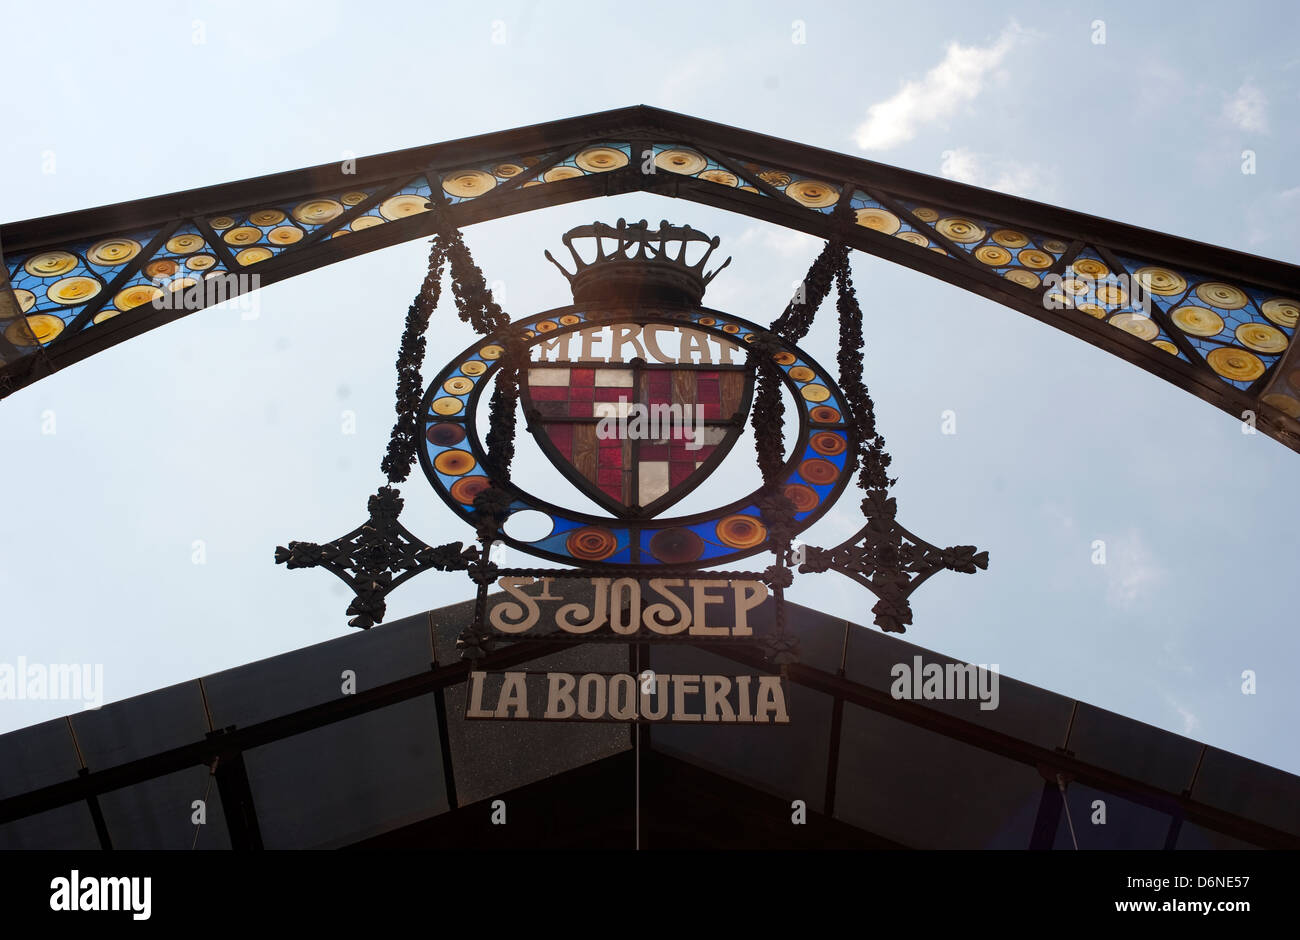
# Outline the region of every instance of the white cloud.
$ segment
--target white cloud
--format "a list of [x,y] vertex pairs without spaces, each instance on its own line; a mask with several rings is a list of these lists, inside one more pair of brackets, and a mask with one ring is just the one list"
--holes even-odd
[[1132,608],[1141,599],[1145,599],[1164,579],[1166,572],[1145,544],[1137,530],[1131,530],[1119,539],[1107,540],[1107,602],[1114,607],[1124,609]]
[[1182,705],[1171,696],[1166,693],[1166,700],[1169,706],[1173,708],[1179,715],[1182,718],[1183,724],[1182,734],[1191,734],[1199,727],[1200,723],[1198,716]]
[[803,232],[772,226],[749,226],[741,234],[737,244],[747,246],[757,246],[785,257],[801,257],[817,250],[823,244],[822,240]]
[[906,82],[894,96],[870,106],[867,118],[855,133],[856,142],[863,150],[887,150],[911,140],[924,125],[950,117],[963,104],[975,99],[983,88],[987,77],[999,66],[1009,51],[1025,34],[1013,21],[991,46],[962,46],[955,42],[949,43],[944,59],[920,80]]
[[1235,126],[1244,131],[1268,133],[1267,100],[1261,90],[1247,81],[1240,87],[1236,93],[1225,105],[1224,114]]
[[962,148],[955,148],[941,153],[940,172],[942,176],[956,181],[1012,194],[1025,196],[1047,188],[1047,174],[1037,166],[1004,159],[992,160],[985,155]]

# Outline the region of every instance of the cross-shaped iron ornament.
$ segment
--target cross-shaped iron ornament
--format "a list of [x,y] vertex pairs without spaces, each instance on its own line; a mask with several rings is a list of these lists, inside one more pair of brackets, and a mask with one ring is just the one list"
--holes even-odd
[[466,570],[478,557],[478,550],[455,541],[433,548],[417,538],[398,521],[404,502],[395,488],[384,486],[368,499],[369,519],[346,535],[325,544],[292,540],[287,547],[276,547],[275,561],[290,568],[323,567],[344,581],[356,595],[345,612],[352,617],[348,625],[366,629],[383,620],[386,609],[385,597],[392,590],[420,572],[430,569],[445,571]]
[[895,499],[867,496],[861,508],[868,521],[857,533],[833,548],[804,547],[798,571],[812,573],[835,569],[872,591],[879,599],[871,610],[876,616],[875,623],[887,632],[903,632],[913,621],[908,597],[934,573],[944,569],[971,574],[988,568],[988,551],[977,551],[976,546],[954,546],[942,549],[917,537],[896,521],[896,503]]

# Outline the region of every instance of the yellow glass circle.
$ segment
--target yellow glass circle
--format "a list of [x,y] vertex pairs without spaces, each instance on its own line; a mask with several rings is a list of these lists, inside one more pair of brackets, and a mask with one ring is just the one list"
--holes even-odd
[[115,297],[113,303],[120,311],[127,311],[146,304],[150,304],[164,297],[164,293],[161,288],[153,285],[135,285],[121,290]]
[[929,246],[929,239],[917,232],[911,231],[899,233],[896,237],[909,243],[923,247]]
[[283,211],[276,209],[264,209],[255,211],[248,216],[248,220],[252,225],[264,227],[267,226],[277,225],[286,219],[286,215]]
[[192,270],[200,271],[207,270],[215,266],[217,260],[214,256],[206,254],[192,256],[186,262],[186,266]]
[[209,225],[215,230],[220,231],[234,226],[235,222],[234,218],[230,216],[219,216],[209,220]]
[[491,344],[480,348],[479,353],[484,359],[493,360],[498,359],[504,353],[504,349],[501,345]]
[[103,322],[119,315],[120,311],[110,307],[97,312],[92,319],[93,324],[99,324]]
[[428,211],[429,200],[423,196],[411,194],[400,194],[389,198],[380,204],[379,211],[383,218],[392,221]]
[[1288,337],[1276,327],[1266,324],[1253,322],[1237,326],[1235,336],[1241,344],[1254,351],[1270,355],[1283,352],[1288,346]]
[[449,195],[461,199],[471,199],[497,187],[497,178],[483,170],[456,170],[442,179],[442,189]]
[[935,209],[924,207],[920,207],[913,210],[913,214],[918,220],[929,223],[934,222],[939,219],[939,214]]
[[1300,400],[1282,393],[1272,392],[1261,397],[1261,401],[1279,410],[1293,418],[1300,418]]
[[91,277],[78,275],[64,278],[50,285],[46,292],[48,298],[56,303],[63,305],[68,305],[81,303],[98,294],[103,287],[97,279]]
[[550,332],[558,329],[558,324],[552,321],[542,321],[536,324],[536,330],[539,332]]
[[819,402],[827,400],[830,396],[830,392],[825,386],[818,384],[810,384],[804,386],[800,389],[800,393],[805,400],[813,402]]
[[273,253],[270,249],[263,246],[254,246],[243,250],[237,253],[234,260],[241,266],[249,266],[269,259],[273,257]]
[[1247,295],[1237,287],[1220,282],[1206,282],[1197,286],[1195,290],[1196,295],[1206,303],[1221,309],[1239,309],[1247,303]]
[[994,242],[1006,248],[1013,249],[1019,249],[1025,247],[1029,244],[1029,240],[1027,236],[1018,231],[1007,229],[1000,229],[993,232],[991,237]]
[[447,416],[459,413],[463,408],[463,404],[458,398],[442,397],[434,400],[432,404],[432,410],[437,414]]
[[787,173],[777,170],[767,170],[759,173],[759,179],[778,189],[782,189],[789,184],[791,180],[791,176]]
[[974,250],[974,257],[979,261],[989,266],[998,267],[1006,265],[1011,261],[1012,255],[1007,249],[998,245],[984,245]]
[[258,228],[250,226],[240,226],[227,231],[223,237],[228,244],[235,245],[252,245],[261,239],[262,233]]
[[204,239],[196,234],[188,233],[175,236],[168,240],[165,245],[167,251],[176,254],[189,254],[204,246]]
[[596,146],[588,148],[577,154],[574,161],[578,167],[587,172],[604,172],[612,170],[628,165],[629,157],[620,150],[613,148]]
[[492,168],[492,174],[500,178],[507,179],[512,178],[523,172],[524,167],[518,164],[506,162],[498,165]]
[[580,322],[580,318],[579,316],[572,314],[560,316],[559,321],[561,325],[573,325]]
[[1004,277],[1013,282],[1023,287],[1030,289],[1037,289],[1041,283],[1039,277],[1031,272],[1021,269],[1014,269],[1009,271],[1005,272]]
[[781,365],[791,365],[797,362],[797,357],[793,354],[787,351],[779,351],[773,355],[774,361]]
[[1187,287],[1186,280],[1180,275],[1168,269],[1155,266],[1147,266],[1138,269],[1134,274],[1135,278],[1144,289],[1152,293],[1163,296],[1170,296],[1182,293]]
[[1207,363],[1219,375],[1229,380],[1246,382],[1255,380],[1264,373],[1265,368],[1261,360],[1252,353],[1231,347],[1219,347],[1209,352],[1206,356]]
[[475,376],[482,375],[486,370],[486,364],[478,360],[470,360],[461,365],[460,370],[463,374],[470,376]]
[[273,244],[282,245],[286,245],[293,244],[301,240],[304,236],[304,232],[295,226],[281,226],[271,230],[267,235],[268,240]]
[[357,205],[364,201],[367,197],[366,192],[357,191],[353,191],[344,194],[340,197],[340,201],[347,207],[352,207]]
[[1206,308],[1197,306],[1183,306],[1176,309],[1171,316],[1172,323],[1185,333],[1200,337],[1209,337],[1218,335],[1224,329],[1224,321],[1218,314]]
[[42,278],[59,276],[75,268],[78,263],[77,256],[64,251],[50,251],[36,255],[26,261],[23,268],[30,274]]
[[1097,296],[1102,303],[1108,305],[1117,305],[1124,304],[1127,299],[1127,294],[1122,288],[1114,284],[1103,284],[1097,287]]
[[700,172],[697,176],[698,178],[728,187],[735,187],[739,185],[739,180],[737,176],[729,171],[718,169],[711,169]]
[[944,236],[959,243],[968,244],[980,241],[985,237],[985,230],[975,222],[964,218],[955,217],[941,219],[935,226],[935,230]]
[[1104,319],[1108,313],[1105,308],[1097,304],[1088,302],[1090,303],[1082,303],[1077,305],[1076,309],[1098,319]]
[[788,370],[789,376],[796,381],[805,382],[812,380],[816,374],[813,370],[805,366],[795,366]]
[[1172,355],[1178,355],[1178,349],[1173,343],[1163,339],[1153,341],[1152,345]]
[[121,264],[136,256],[141,251],[141,245],[136,241],[125,238],[110,238],[101,241],[92,246],[86,253],[87,260],[97,265],[112,266]]
[[293,219],[301,224],[320,225],[333,220],[343,213],[344,209],[343,204],[331,199],[314,199],[303,202],[292,210]]
[[461,395],[465,394],[473,389],[474,385],[472,380],[463,376],[456,376],[447,380],[443,385],[443,389],[448,393],[454,395]]
[[895,234],[901,228],[901,221],[896,215],[882,208],[874,207],[866,207],[856,210],[856,224],[889,235]]
[[561,165],[550,168],[542,174],[542,181],[548,183],[581,177],[585,174],[575,166]]
[[1144,340],[1152,340],[1159,336],[1159,328],[1154,321],[1143,315],[1131,313],[1117,314],[1109,321],[1111,325]]
[[702,171],[707,167],[707,160],[700,154],[692,150],[682,148],[664,150],[655,157],[654,164],[660,168],[676,173],[688,175],[693,175]]
[[365,215],[357,217],[351,222],[349,227],[352,231],[357,232],[361,231],[384,224],[384,220],[376,216]]
[[1089,286],[1086,281],[1076,278],[1067,278],[1062,283],[1062,287],[1068,292],[1075,295],[1083,294],[1088,292]]
[[32,314],[8,324],[4,332],[5,337],[13,346],[26,347],[47,344],[63,331],[65,324],[59,317],[48,314]]
[[1300,320],[1300,301],[1283,298],[1273,298],[1261,304],[1261,310],[1265,317],[1278,326],[1294,328]]
[[1020,251],[1017,257],[1020,263],[1028,268],[1037,269],[1044,269],[1049,267],[1056,261],[1051,255],[1038,249],[1028,248]]
[[31,291],[24,289],[14,289],[13,293],[17,302],[20,312],[25,312],[31,309],[35,304],[36,300],[35,296]]
[[785,189],[786,194],[804,206],[811,208],[822,208],[834,205],[839,197],[839,190],[830,184],[815,180],[803,179],[789,184]]
[[1055,254],[1060,254],[1066,251],[1068,246],[1065,242],[1055,239],[1050,239],[1043,242],[1044,249]]
[[1110,272],[1109,267],[1097,259],[1087,258],[1076,258],[1070,265],[1076,273],[1091,278],[1099,278],[1107,276]]

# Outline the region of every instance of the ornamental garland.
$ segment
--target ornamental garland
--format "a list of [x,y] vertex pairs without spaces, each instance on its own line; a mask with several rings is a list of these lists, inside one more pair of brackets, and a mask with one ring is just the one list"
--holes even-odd
[[[425,334],[440,298],[443,270],[449,268],[460,319],[484,336],[509,327],[510,319],[495,301],[480,268],[476,265],[459,229],[448,220],[441,204],[434,202],[429,206],[435,224],[426,276],[409,309],[396,364],[398,377],[395,407],[397,417],[382,466],[390,483],[405,481],[415,458],[419,438],[418,423],[422,386],[421,370],[427,343]],[[514,449],[515,413],[518,396],[518,357],[508,339],[501,371],[491,402],[488,466],[494,485],[508,483]]]
[[[773,344],[763,342],[763,338],[753,344],[757,359],[755,404],[751,418],[759,467],[765,483],[770,484],[776,477],[784,459],[784,400],[782,396],[781,370],[771,360],[776,350]],[[770,327],[770,331],[793,345],[797,345],[810,329],[816,312],[830,289],[838,258],[847,256],[848,247],[838,240],[828,241],[810,268],[800,290]]]
[[435,236],[432,240],[426,276],[409,309],[396,363],[398,377],[395,407],[397,417],[381,467],[390,483],[399,483],[407,478],[414,460],[419,437],[418,420],[419,406],[423,393],[421,372],[426,346],[425,334],[432,316],[439,302],[445,257],[442,238]]
[[[858,470],[858,482],[866,494],[861,506],[864,514],[887,528],[892,525],[896,502],[888,496],[888,488],[897,482],[886,474],[891,461],[875,422],[874,405],[863,379],[863,317],[852,280],[848,245],[838,239],[829,240],[812,264],[800,292],[772,324],[770,329],[794,346],[809,332],[816,314],[834,282],[838,294],[836,303],[839,320],[839,348],[837,356],[841,384],[846,398],[846,419],[857,441],[856,451],[849,456]],[[761,340],[754,343],[758,378],[754,409],[751,417],[759,466],[765,483],[771,484],[778,474],[784,455],[783,425],[784,401],[781,392],[781,370],[772,362],[772,351]],[[782,559],[787,551],[785,534],[790,510],[781,494],[769,494],[762,510],[774,538],[774,549]]]

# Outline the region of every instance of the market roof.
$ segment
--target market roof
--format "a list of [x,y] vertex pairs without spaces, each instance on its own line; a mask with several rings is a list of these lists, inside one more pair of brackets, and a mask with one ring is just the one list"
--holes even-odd
[[[894,665],[956,661],[870,629],[789,603],[790,628],[800,640],[801,661],[788,667],[790,725],[769,726],[466,721],[466,665],[455,653],[455,639],[473,614],[468,601],[0,736],[0,848],[338,847],[352,845],[631,845],[843,845],[933,848],[1072,848],[1056,776],[1067,780],[1069,813],[1080,848],[1300,847],[1300,777],[1001,675],[997,709],[981,710],[977,701],[897,700],[890,693]],[[632,644],[566,641],[553,636],[504,645],[476,668],[580,672],[771,673],[755,648],[730,641]],[[510,825],[493,827],[487,806],[495,798],[507,799]],[[770,601],[752,615],[759,638],[770,629]],[[192,804],[207,795],[207,824],[195,832]],[[808,807],[809,826],[788,825],[795,799]],[[357,694],[341,694],[343,670],[356,672]],[[1106,823],[1091,824],[1096,799],[1106,802]],[[207,766],[219,757],[213,785]]]

